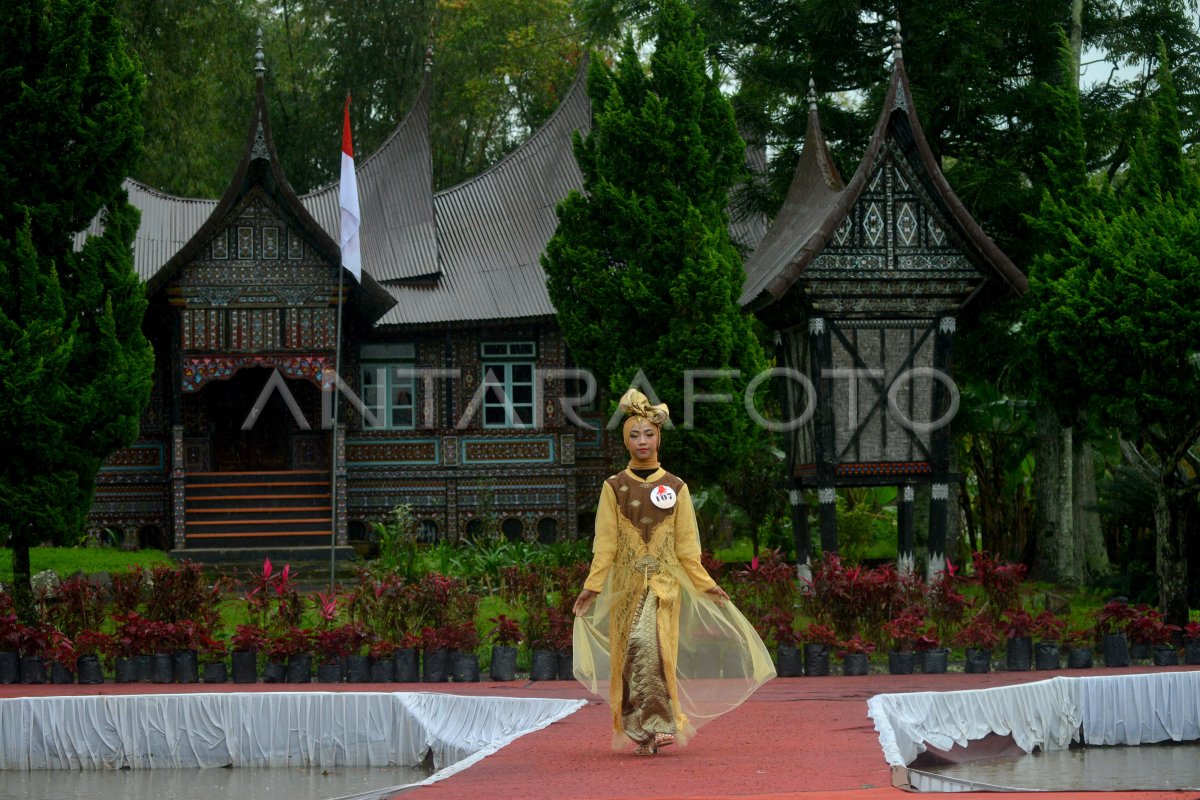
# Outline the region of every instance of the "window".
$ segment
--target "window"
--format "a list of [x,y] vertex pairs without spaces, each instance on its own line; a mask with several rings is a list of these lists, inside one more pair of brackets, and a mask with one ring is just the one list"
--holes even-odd
[[483,361],[483,419],[485,428],[532,427],[535,423],[535,406],[534,363],[537,356],[533,342],[488,342],[481,345],[481,357]]
[[415,427],[415,388],[416,379],[414,368],[415,348],[411,345],[375,345],[362,345],[360,350],[361,366],[361,389],[360,398],[365,408],[363,429],[411,429]]

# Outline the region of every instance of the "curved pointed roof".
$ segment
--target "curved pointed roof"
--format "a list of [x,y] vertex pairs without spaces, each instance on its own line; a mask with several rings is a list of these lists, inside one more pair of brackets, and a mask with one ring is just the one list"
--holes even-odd
[[746,280],[739,303],[751,311],[759,312],[784,296],[827,245],[863,193],[889,142],[911,163],[929,197],[933,199],[965,248],[965,256],[989,279],[993,278],[1012,292],[1024,293],[1027,279],[974,220],[948,184],[930,148],[918,120],[898,41],[894,51],[892,75],[878,123],[854,175],[843,187],[820,130],[815,103],[810,102],[809,126],[795,175],[784,204],[761,244],[746,262]]
[[[438,272],[436,231],[432,193],[432,157],[429,138],[430,80],[427,68],[413,107],[378,149],[355,167],[362,216],[360,232],[363,271],[381,282],[436,277]],[[340,222],[339,181],[302,196],[301,202],[321,227],[332,235],[337,232]]]
[[[230,215],[251,192],[261,191],[302,227],[312,247],[331,264],[341,265],[340,248],[331,233],[317,223],[298,198],[284,174],[274,144],[266,105],[261,45],[257,55],[255,104],[244,151],[232,178],[221,198],[209,207],[206,201],[186,201],[167,195],[145,193],[142,197],[147,203],[135,242],[135,251],[148,249],[147,221],[151,230],[165,226],[173,232],[182,233],[195,218],[188,210],[207,209],[209,213],[186,241],[161,263],[161,267],[146,277],[147,291],[151,295],[163,287],[206,246],[209,241],[227,222]],[[351,290],[352,301],[374,320],[382,314],[395,302],[371,276],[364,274],[358,291]],[[139,253],[134,258],[139,261],[146,256]]]
[[572,133],[590,130],[590,102],[586,92],[586,64],[582,65],[557,110],[531,137],[489,169],[433,196],[440,274],[436,281],[387,285],[398,303],[379,323],[405,325],[554,316],[539,258],[557,226],[556,204],[572,189],[582,188],[582,178],[573,156]]

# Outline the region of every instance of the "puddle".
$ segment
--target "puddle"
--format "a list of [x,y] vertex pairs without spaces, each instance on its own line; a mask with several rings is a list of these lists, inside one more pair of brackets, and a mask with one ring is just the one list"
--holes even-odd
[[37,770],[0,772],[0,800],[25,800],[38,797],[59,800],[93,800],[97,798],[120,798],[124,800],[209,800],[215,797],[235,797],[241,800],[329,800],[351,796],[372,797],[372,792],[420,782],[434,773],[431,767],[280,768],[139,769],[135,770]]
[[1091,746],[1010,756],[1002,756],[963,763],[924,767],[919,771],[964,784],[985,784],[990,787],[1035,791],[1200,790],[1200,741],[1179,743],[1149,744],[1138,746]]

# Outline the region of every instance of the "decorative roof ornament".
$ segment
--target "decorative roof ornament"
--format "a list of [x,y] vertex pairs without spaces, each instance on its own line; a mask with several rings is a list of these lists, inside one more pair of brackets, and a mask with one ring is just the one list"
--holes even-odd
[[433,40],[431,39],[425,51],[424,71],[429,72],[432,70],[434,54]]
[[807,97],[810,110],[817,110],[817,101],[818,97],[815,88],[815,80],[810,76],[808,83],[808,88],[809,86]]
[[902,46],[903,38],[901,34],[901,28],[898,19],[892,21],[894,33],[892,40],[892,47],[895,59],[902,59]]
[[257,76],[260,78],[265,74],[265,56],[263,46],[263,32],[261,26],[257,30],[257,42],[255,54],[255,65],[254,69]]

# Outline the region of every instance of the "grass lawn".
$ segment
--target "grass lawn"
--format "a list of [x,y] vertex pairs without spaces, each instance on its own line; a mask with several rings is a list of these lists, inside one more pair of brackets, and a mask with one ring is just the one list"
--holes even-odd
[[[30,550],[31,575],[50,569],[61,577],[66,577],[81,571],[89,574],[101,572],[114,572],[139,564],[147,567],[160,563],[172,563],[170,557],[163,551],[148,549],[131,552],[110,548],[84,548],[38,547]],[[2,548],[0,552],[0,582],[9,584],[13,581],[11,548]]]

